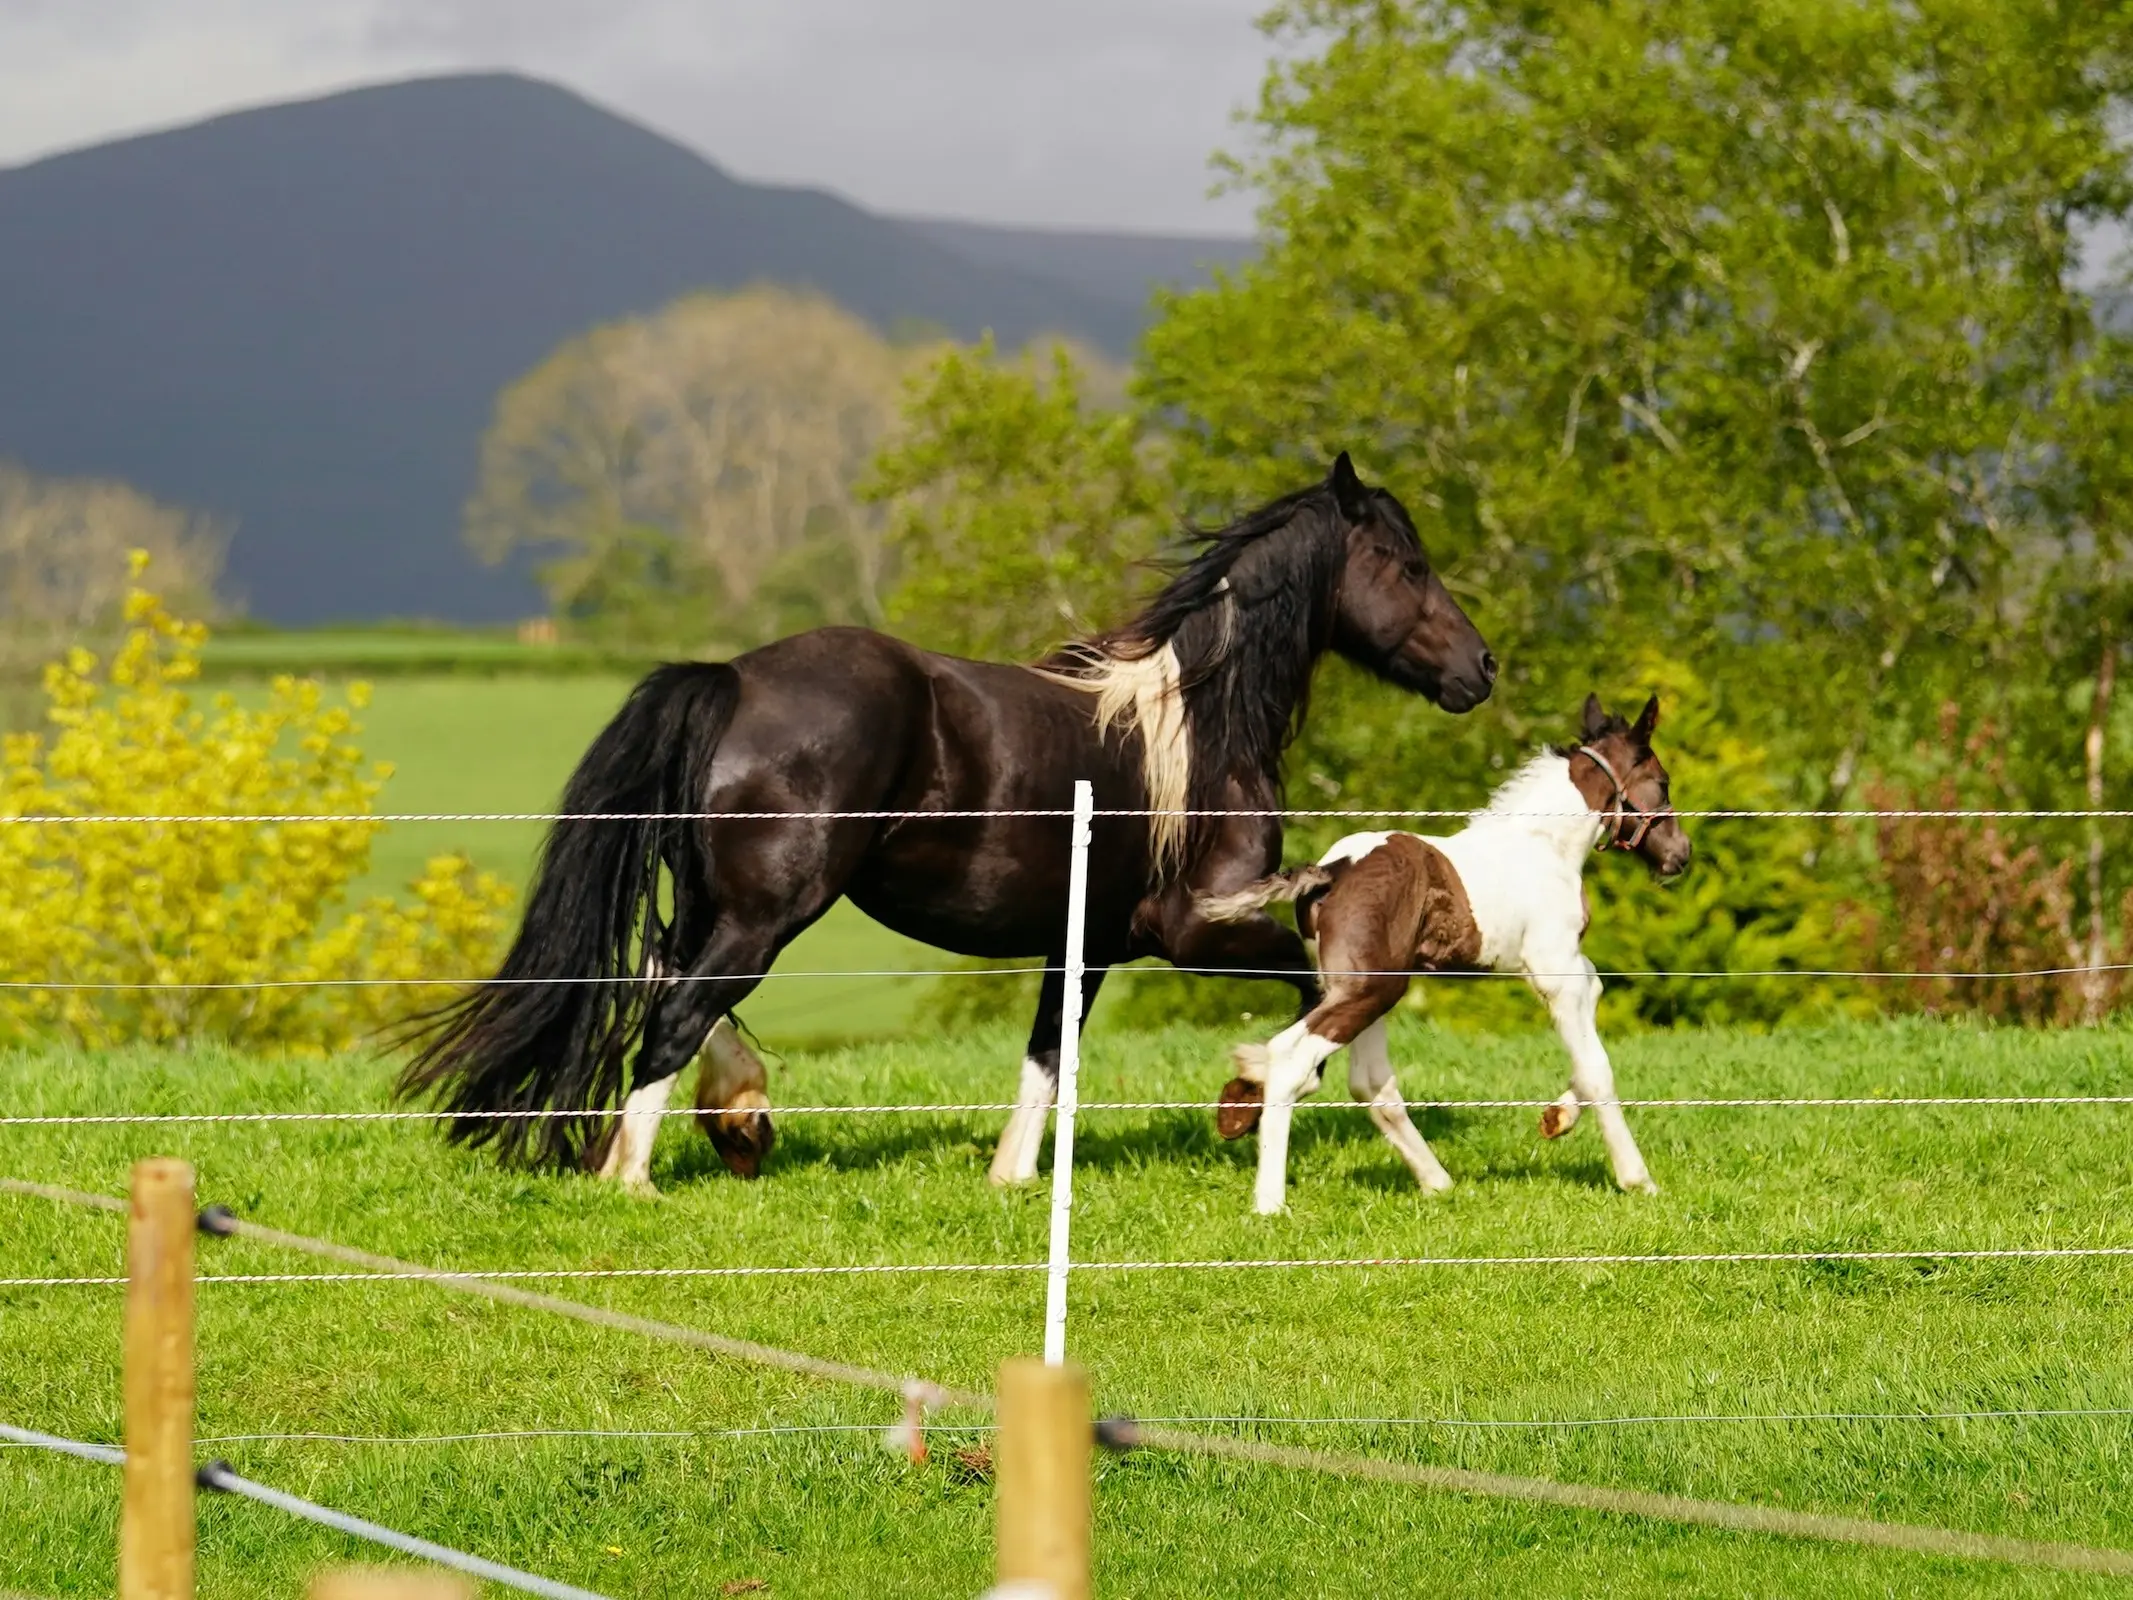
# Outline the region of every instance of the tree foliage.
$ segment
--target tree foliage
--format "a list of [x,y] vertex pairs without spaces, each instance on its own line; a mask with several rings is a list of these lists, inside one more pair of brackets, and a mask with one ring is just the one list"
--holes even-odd
[[[2133,164],[2117,118],[2133,87],[2133,9],[2112,0],[1709,0],[1547,8],[1498,0],[1294,0],[1268,19],[1279,49],[1258,110],[1259,154],[1234,168],[1263,195],[1261,255],[1201,291],[1168,297],[1146,339],[1129,413],[1076,418],[1072,439],[1129,438],[1177,502],[1214,517],[1308,481],[1345,448],[1414,510],[1430,547],[1507,667],[1492,703],[1455,723],[1341,669],[1330,670],[1289,772],[1300,802],[1462,806],[1562,725],[1584,694],[1681,686],[1682,804],[1697,807],[1855,803],[1861,783],[1924,783],[1916,741],[1950,699],[2006,730],[2002,782],[2027,805],[2128,804],[2114,665],[2133,618],[2124,538],[2133,503],[2133,347],[2112,317],[2127,304],[2120,277],[2082,252],[2133,204]],[[1838,830],[1737,822],[1712,830],[1700,872],[1669,895],[1633,886],[1595,928],[1595,952],[1628,966],[1841,966],[1920,903],[1892,892],[1899,854]],[[968,383],[925,397],[935,453],[904,487],[938,493],[1006,573],[1066,496],[1017,476],[1002,393]],[[2035,831],[2036,871],[2060,876],[2065,921],[2103,952],[2133,865],[2102,832]],[[1801,988],[1771,985],[1642,986],[1629,1003],[1652,1021],[1702,1015],[1779,1020]],[[939,583],[915,621],[939,636],[983,636]],[[1031,602],[1028,581],[977,584],[961,598],[971,613]]]
[[466,511],[466,535],[492,562],[531,551],[559,617],[596,636],[671,647],[747,644],[822,621],[879,621],[884,580],[881,516],[854,495],[854,487],[895,420],[903,378],[929,349],[891,344],[863,322],[818,296],[762,287],[731,296],[690,295],[649,316],[603,326],[567,342],[503,392],[483,447],[479,486]]
[[892,505],[891,543],[899,579],[888,606],[891,621],[940,648],[971,655],[1027,659],[1060,642],[1116,621],[1146,578],[1143,565],[1166,533],[1171,494],[1142,422],[1130,412],[1088,405],[1089,374],[1068,346],[1056,345],[1044,370],[1027,354],[1018,362],[1002,362],[989,341],[973,351],[949,350],[912,384],[900,439],[879,460],[864,493]]
[[122,610],[132,577],[132,552],[146,552],[174,600],[200,615],[213,612],[227,539],[226,530],[209,518],[160,503],[124,484],[100,480],[47,478],[0,461],[0,726],[18,726],[38,713],[33,688],[43,664],[70,644],[109,645],[122,627]]

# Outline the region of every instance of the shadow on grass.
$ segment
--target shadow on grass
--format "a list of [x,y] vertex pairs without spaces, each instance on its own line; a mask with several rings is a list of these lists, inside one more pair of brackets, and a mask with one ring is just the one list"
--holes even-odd
[[[858,1173],[953,1155],[978,1165],[989,1161],[1005,1119],[1000,1115],[935,1116],[916,1112],[909,1116],[812,1116],[778,1121],[776,1145],[763,1170],[765,1179],[802,1178],[809,1172]],[[1076,1126],[1076,1167],[1093,1172],[1133,1173],[1163,1166],[1248,1174],[1256,1167],[1258,1144],[1253,1135],[1227,1142],[1216,1135],[1211,1112],[1156,1113],[1121,1127],[1114,1116],[1084,1116]],[[1535,1153],[1478,1155],[1478,1164],[1453,1172],[1458,1180],[1555,1184],[1604,1191],[1614,1186],[1598,1145],[1585,1159],[1540,1159]],[[1300,1115],[1291,1134],[1292,1171],[1352,1147],[1384,1144],[1382,1137],[1359,1108]],[[728,1179],[729,1175],[709,1142],[689,1123],[690,1138],[662,1152],[656,1178],[663,1185]],[[1417,1185],[1387,1145],[1384,1161],[1357,1164],[1347,1176],[1360,1187],[1398,1194]],[[1474,1119],[1436,1107],[1417,1113],[1416,1124],[1427,1140],[1451,1143]]]

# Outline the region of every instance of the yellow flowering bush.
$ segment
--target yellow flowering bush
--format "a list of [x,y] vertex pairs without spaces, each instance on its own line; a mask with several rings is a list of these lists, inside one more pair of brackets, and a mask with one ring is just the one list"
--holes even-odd
[[[263,709],[246,709],[225,693],[201,709],[183,686],[197,678],[206,626],[173,616],[157,596],[137,586],[126,596],[123,639],[107,663],[79,647],[45,668],[46,730],[8,735],[0,749],[0,980],[0,1037],[15,1042],[61,1039],[80,1044],[215,1042],[302,1051],[339,1049],[449,994],[452,985],[403,986],[374,980],[474,978],[494,965],[512,892],[460,855],[432,859],[406,899],[347,904],[346,887],[366,870],[379,823],[367,818],[391,768],[365,764],[354,738],[368,686],[351,685],[344,704],[330,704],[316,680],[277,677]],[[318,817],[291,822],[36,822],[25,817],[223,817],[247,815]],[[368,980],[311,988],[312,979]]]

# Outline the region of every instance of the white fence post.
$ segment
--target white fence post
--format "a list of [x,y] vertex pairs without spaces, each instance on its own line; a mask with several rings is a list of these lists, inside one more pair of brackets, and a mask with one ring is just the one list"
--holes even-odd
[[1075,783],[1070,840],[1070,882],[1063,970],[1064,977],[1056,1109],[1054,1169],[1044,1347],[1044,1361],[1054,1366],[1064,1363],[1073,1179],[1074,1128],[1078,1099],[1079,1042],[1082,1008],[1088,864],[1094,794],[1088,781]]

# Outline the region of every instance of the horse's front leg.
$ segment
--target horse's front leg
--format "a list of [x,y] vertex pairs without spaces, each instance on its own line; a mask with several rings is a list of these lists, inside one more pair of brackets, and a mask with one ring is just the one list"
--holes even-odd
[[[1047,963],[1028,1047],[1023,1063],[1016,1105],[999,1142],[989,1173],[990,1182],[1003,1186],[1029,1183],[1036,1178],[1047,1119],[1057,1094],[1064,1009],[1064,973],[1057,959]],[[1082,1017],[1085,1021],[1109,968],[1099,965],[1086,968],[1082,985]]]
[[1598,1118],[1616,1183],[1625,1191],[1657,1192],[1619,1104],[1611,1062],[1596,1029],[1596,1010],[1602,987],[1593,964],[1581,953],[1534,964],[1538,970],[1529,970],[1528,980],[1544,1000],[1573,1063],[1569,1093],[1544,1110],[1540,1127],[1545,1137],[1558,1137],[1574,1125],[1581,1107],[1590,1107]]
[[1405,1105],[1390,1058],[1387,1030],[1382,1016],[1357,1035],[1350,1045],[1350,1088],[1353,1099],[1366,1105],[1372,1121],[1391,1143],[1423,1189],[1434,1194],[1451,1189],[1455,1183],[1413,1123]]

